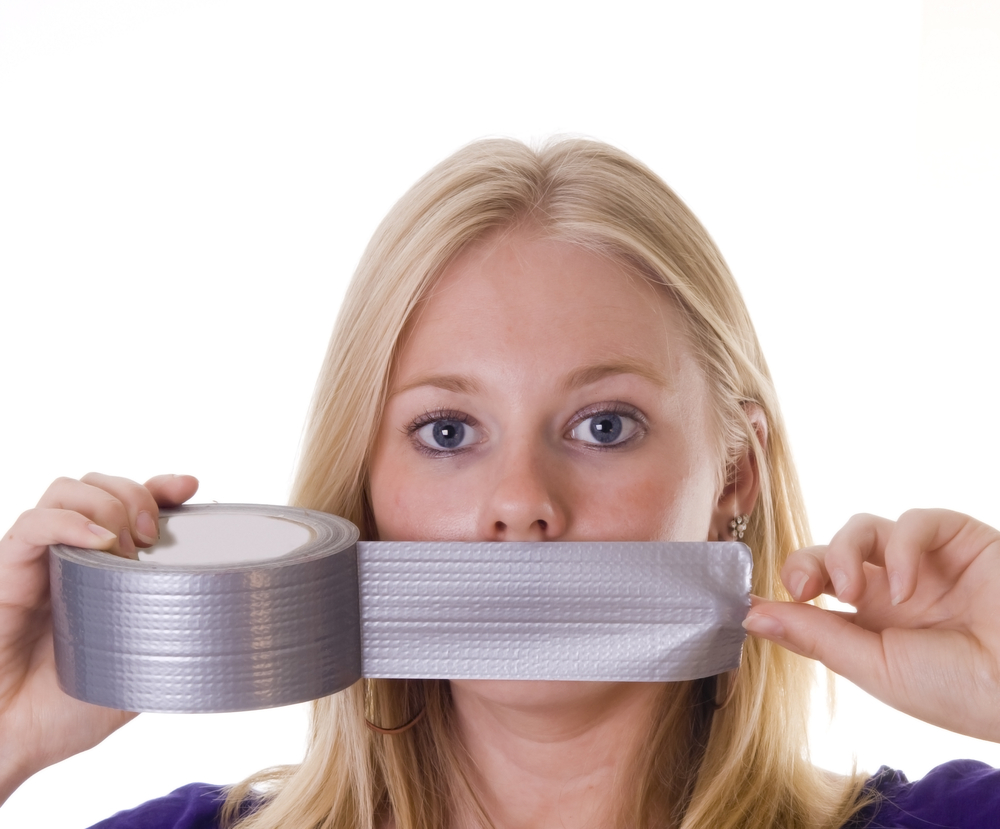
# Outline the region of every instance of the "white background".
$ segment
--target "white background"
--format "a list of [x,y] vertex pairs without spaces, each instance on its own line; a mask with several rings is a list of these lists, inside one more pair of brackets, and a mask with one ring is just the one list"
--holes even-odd
[[[492,134],[533,140],[560,133],[591,135],[618,145],[652,166],[687,200],[718,241],[745,293],[779,388],[817,539],[824,540],[855,511],[897,514],[911,506],[948,506],[1000,525],[997,314],[1000,307],[1000,7],[988,0],[812,3],[555,2],[354,4],[274,2],[0,1],[0,527],[35,502],[52,478],[97,469],[142,480],[161,472],[191,472],[204,481],[198,500],[279,503],[286,498],[309,396],[340,298],[366,241],[391,204],[430,166],[469,140]],[[190,781],[232,782],[265,765],[297,761],[304,745],[305,713],[302,708],[216,716],[144,716],[96,749],[37,775],[0,812],[2,826],[78,827]],[[1000,766],[1000,746],[962,739],[898,715],[841,682],[840,708],[830,730],[822,706],[816,711],[814,758],[832,769],[896,765],[915,777],[945,759],[970,755]]]

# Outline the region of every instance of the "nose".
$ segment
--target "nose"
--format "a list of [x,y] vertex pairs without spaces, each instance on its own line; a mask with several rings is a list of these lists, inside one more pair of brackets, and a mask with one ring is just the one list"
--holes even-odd
[[510,446],[497,454],[494,482],[484,503],[480,518],[480,537],[488,540],[519,541],[534,541],[555,540],[566,532],[568,521],[567,494],[557,461],[536,445]]

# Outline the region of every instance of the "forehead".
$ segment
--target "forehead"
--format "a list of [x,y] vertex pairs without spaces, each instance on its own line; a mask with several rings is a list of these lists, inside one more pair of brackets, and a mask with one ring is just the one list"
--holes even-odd
[[577,244],[516,232],[472,244],[447,266],[419,306],[404,335],[396,368],[397,382],[433,371],[472,372],[499,369],[548,375],[583,365],[621,361],[650,366],[669,384],[690,374],[694,365],[681,314],[663,288],[650,283],[628,265]]

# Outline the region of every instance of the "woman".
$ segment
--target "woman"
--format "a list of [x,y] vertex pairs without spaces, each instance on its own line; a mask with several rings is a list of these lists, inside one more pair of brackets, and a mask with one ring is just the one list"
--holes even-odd
[[[773,388],[746,310],[719,252],[692,214],[652,172],[601,143],[568,140],[535,152],[513,141],[487,141],[468,147],[434,169],[401,200],[376,232],[345,301],[322,373],[293,499],[297,505],[340,514],[360,525],[363,539],[612,539],[717,540],[741,534],[754,553],[754,606],[741,670],[733,675],[675,684],[454,681],[372,681],[315,703],[310,749],[301,766],[264,774],[230,790],[222,818],[244,827],[673,826],[698,827],[843,826],[880,808],[879,819],[927,807],[889,776],[866,792],[864,778],[838,778],[808,764],[805,731],[810,664],[788,650],[820,659],[889,703],[930,721],[980,737],[1000,740],[1000,626],[991,618],[1000,588],[1000,533],[954,512],[913,512],[896,523],[868,516],[854,518],[827,547],[806,548],[808,532]],[[0,775],[8,791],[34,770],[93,744],[130,716],[68,701],[55,686],[46,631],[44,545],[58,541],[130,555],[155,539],[157,507],[190,498],[197,482],[184,476],[154,479],[144,486],[100,475],[58,481],[3,539],[2,621],[4,745],[20,746]],[[134,816],[135,825],[196,826],[195,819],[217,822],[218,791],[196,787]],[[858,605],[854,621],[803,603],[825,590]],[[989,790],[991,771],[959,769],[977,797]],[[906,803],[879,803],[879,792]]]

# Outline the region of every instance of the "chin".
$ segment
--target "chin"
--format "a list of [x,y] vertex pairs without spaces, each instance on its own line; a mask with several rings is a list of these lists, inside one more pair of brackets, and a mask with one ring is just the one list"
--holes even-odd
[[609,698],[625,692],[631,683],[611,682],[515,680],[451,680],[453,696],[471,701],[478,700],[492,704],[527,710],[570,706],[586,702],[602,703]]

